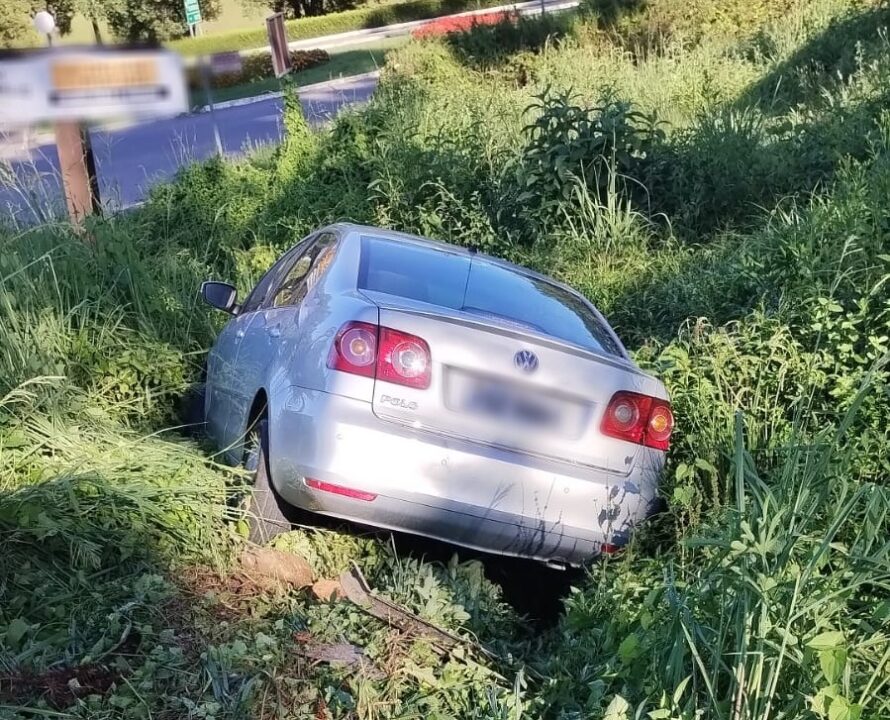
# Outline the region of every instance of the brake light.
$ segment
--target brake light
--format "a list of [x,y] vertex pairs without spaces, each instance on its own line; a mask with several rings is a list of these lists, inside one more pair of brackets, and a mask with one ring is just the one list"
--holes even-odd
[[631,392],[621,391],[614,394],[606,409],[601,425],[601,432],[605,435],[662,450],[668,449],[674,421],[670,403],[662,399]]
[[362,322],[353,321],[345,324],[336,335],[328,360],[328,367],[345,372],[379,379],[384,381],[421,389],[429,387],[431,376],[431,356],[429,346],[422,338],[397,330]]
[[360,322],[351,322],[344,325],[337,334],[327,363],[330,368],[354,374],[370,377],[374,377],[378,329],[376,325]]
[[430,385],[431,363],[429,346],[422,338],[385,327],[381,327],[379,349],[377,359],[377,379],[425,390]]

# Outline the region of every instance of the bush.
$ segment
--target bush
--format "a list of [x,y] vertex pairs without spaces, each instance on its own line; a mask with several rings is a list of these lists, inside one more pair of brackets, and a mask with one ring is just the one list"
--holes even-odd
[[[490,21],[473,23],[457,32],[447,29],[449,43],[459,57],[473,65],[483,67],[494,65],[517,53],[524,51],[540,51],[549,43],[554,43],[569,33],[574,20],[571,13],[550,13],[539,17],[532,17],[521,15],[492,15]],[[413,33],[417,38],[428,29],[426,25]],[[433,34],[439,32],[434,24],[430,24]]]
[[598,107],[588,108],[578,105],[568,92],[549,92],[536,97],[529,109],[534,111],[536,119],[524,129],[527,141],[518,164],[516,182],[521,191],[516,200],[531,209],[549,210],[570,200],[576,192],[578,181],[590,188],[596,200],[604,200],[610,192],[622,197],[639,195],[647,174],[653,149],[665,136],[652,118],[632,109],[627,103],[612,101]]
[[[247,55],[242,57],[242,69],[240,73],[231,73],[213,74],[210,78],[211,86],[215,88],[224,88],[261,81],[275,76],[270,53],[261,52]],[[331,56],[323,49],[313,49],[311,50],[291,50],[290,54],[293,72],[299,72],[328,62]],[[203,69],[199,66],[189,66],[187,76],[189,87],[197,89],[203,87],[203,80],[201,76]]]
[[519,15],[509,13],[505,11],[499,11],[469,16],[458,16],[442,18],[425,23],[411,32],[411,36],[415,38],[436,37],[452,33],[463,33],[471,30],[476,27],[495,25],[504,22],[512,25]]

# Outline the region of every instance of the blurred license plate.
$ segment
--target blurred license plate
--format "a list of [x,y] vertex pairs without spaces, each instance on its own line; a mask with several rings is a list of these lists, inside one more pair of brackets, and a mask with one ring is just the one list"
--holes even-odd
[[490,380],[478,380],[467,385],[462,405],[466,411],[504,420],[511,420],[523,425],[539,427],[555,427],[558,423],[559,411],[552,400],[506,384]]
[[64,59],[53,63],[51,67],[52,86],[56,92],[91,89],[96,90],[156,86],[159,81],[158,67],[155,58],[115,58],[113,59]]

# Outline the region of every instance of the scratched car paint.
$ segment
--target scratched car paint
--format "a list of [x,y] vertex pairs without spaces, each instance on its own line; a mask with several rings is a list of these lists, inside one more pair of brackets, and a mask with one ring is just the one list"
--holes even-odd
[[638,369],[603,316],[578,293],[536,273],[464,249],[376,228],[339,224],[318,230],[284,254],[239,305],[231,285],[204,283],[205,300],[233,314],[209,353],[205,406],[207,431],[231,462],[244,462],[259,452],[274,495],[273,515],[294,507],[388,529],[414,533],[481,550],[574,565],[625,544],[634,528],[651,512],[674,420],[663,383]]

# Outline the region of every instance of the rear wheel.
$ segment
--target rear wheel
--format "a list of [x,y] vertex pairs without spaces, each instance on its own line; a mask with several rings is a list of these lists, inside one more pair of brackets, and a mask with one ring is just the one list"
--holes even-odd
[[247,434],[247,453],[245,461],[245,468],[252,472],[254,478],[249,502],[247,519],[249,530],[248,537],[250,541],[261,544],[267,542],[276,536],[291,529],[291,523],[287,515],[288,505],[277,493],[271,483],[268,462],[268,423],[266,418],[262,417],[253,426]]

